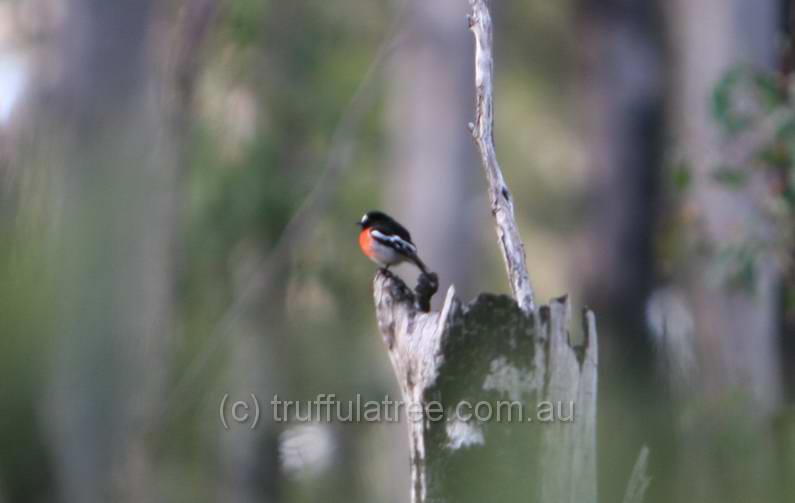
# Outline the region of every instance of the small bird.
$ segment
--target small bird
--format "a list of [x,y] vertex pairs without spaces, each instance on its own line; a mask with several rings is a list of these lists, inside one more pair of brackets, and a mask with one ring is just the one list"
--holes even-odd
[[385,269],[405,261],[409,261],[415,264],[423,273],[428,274],[427,268],[417,254],[417,250],[408,231],[400,224],[391,217],[380,211],[372,211],[367,213],[356,223],[361,229],[359,236],[359,245],[364,254],[374,262]]

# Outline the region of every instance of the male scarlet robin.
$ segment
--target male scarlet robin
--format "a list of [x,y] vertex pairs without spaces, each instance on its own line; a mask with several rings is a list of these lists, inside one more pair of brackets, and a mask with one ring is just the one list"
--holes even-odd
[[409,232],[400,224],[391,217],[380,211],[372,211],[367,213],[356,223],[361,229],[359,236],[359,245],[365,255],[380,266],[386,269],[393,265],[406,261],[414,263],[423,273],[428,274],[426,267],[417,254],[417,250],[411,239]]

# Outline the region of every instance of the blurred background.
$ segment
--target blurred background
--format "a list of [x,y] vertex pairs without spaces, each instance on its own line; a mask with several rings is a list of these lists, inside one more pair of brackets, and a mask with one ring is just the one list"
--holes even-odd
[[[325,392],[343,400],[400,396],[374,318],[371,283],[375,267],[357,251],[355,222],[367,209],[384,209],[409,227],[426,263],[466,301],[482,291],[509,293],[480,168],[467,127],[473,113],[472,39],[466,24],[467,0],[368,0],[0,0],[0,502],[56,501],[405,502],[409,483],[405,425],[397,423],[278,423],[265,411],[257,428],[223,428],[217,415],[221,397],[306,400]],[[647,501],[787,501],[795,491],[795,273],[795,118],[789,77],[795,65],[789,0],[503,0],[493,4],[496,39],[496,142],[500,161],[514,195],[532,280],[540,301],[569,292],[575,306],[595,308],[600,334],[599,499],[618,502],[642,444],[650,445],[652,483]],[[411,282],[417,273],[403,266],[397,271]]]

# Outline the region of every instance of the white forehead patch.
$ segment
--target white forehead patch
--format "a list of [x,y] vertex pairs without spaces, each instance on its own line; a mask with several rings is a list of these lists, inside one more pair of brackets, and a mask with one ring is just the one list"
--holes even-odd
[[362,223],[366,222],[368,218],[367,214],[364,214],[361,219],[360,222]]

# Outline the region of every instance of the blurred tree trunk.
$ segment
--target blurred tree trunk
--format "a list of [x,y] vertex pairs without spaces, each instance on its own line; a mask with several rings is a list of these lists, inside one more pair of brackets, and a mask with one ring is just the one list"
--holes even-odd
[[464,299],[474,293],[473,265],[480,253],[474,233],[481,214],[476,198],[481,197],[478,187],[479,173],[467,124],[473,118],[469,115],[474,99],[471,77],[473,70],[469,35],[465,27],[468,2],[457,0],[438,0],[431,2],[409,2],[400,44],[391,60],[388,70],[388,109],[390,149],[389,172],[385,189],[389,210],[410,229],[423,259],[430,268],[439,274],[442,289],[453,283]]
[[[791,261],[789,270],[783,280],[781,298],[782,334],[783,335],[781,360],[784,384],[784,393],[787,401],[795,404],[795,365],[786,364],[795,360],[795,297],[795,256],[795,247],[790,252]],[[791,0],[782,0],[785,14],[782,18],[782,30],[787,34],[787,45],[782,57],[781,67],[784,85],[791,85],[795,79],[795,3]]]
[[[220,470],[218,500],[233,503],[263,503],[279,501],[278,435],[280,426],[272,421],[272,415],[265,410],[255,429],[251,430],[249,424],[230,423],[230,431],[220,431]],[[230,400],[244,400],[250,404],[250,393],[254,392],[261,401],[260,406],[264,408],[270,407],[267,402],[278,393],[279,359],[274,348],[279,329],[284,329],[281,313],[276,313],[272,306],[262,308],[269,314],[257,316],[252,312],[245,314],[228,335],[231,348],[227,369],[224,393],[229,393]],[[269,328],[263,334],[263,327]]]
[[264,259],[257,250],[250,249],[246,255],[238,257],[233,283],[234,304],[230,311],[230,322],[222,326],[220,335],[229,338],[230,352],[226,366],[225,393],[229,393],[230,401],[243,400],[251,406],[250,393],[256,393],[263,411],[255,428],[248,422],[242,424],[230,423],[229,431],[220,431],[220,468],[218,500],[233,503],[265,503],[279,500],[279,480],[278,437],[281,427],[266,410],[271,406],[267,403],[278,393],[284,394],[285,369],[281,362],[285,360],[283,341],[286,330],[284,317],[287,279],[284,264],[286,255]]
[[655,21],[657,10],[655,3],[641,0],[618,2],[607,0],[580,0],[577,32],[581,34],[580,54],[582,127],[589,172],[584,253],[577,266],[584,290],[586,303],[600,311],[600,323],[610,328],[604,332],[622,340],[613,342],[637,357],[638,347],[643,345],[643,310],[653,280],[652,239],[661,151],[663,89],[660,82],[662,77],[662,50],[660,37]]
[[[588,177],[581,249],[574,266],[573,275],[580,282],[585,304],[599,312],[604,360],[613,363],[601,369],[600,438],[611,448],[601,450],[602,462],[600,490],[604,498],[615,500],[624,489],[625,477],[642,443],[651,441],[655,459],[659,460],[667,443],[651,437],[664,429],[659,412],[661,393],[648,393],[654,378],[653,356],[645,328],[644,312],[655,274],[652,246],[662,153],[663,113],[663,48],[658,3],[642,0],[579,0],[576,30],[579,35],[579,98],[581,105],[581,134],[584,140]],[[624,433],[619,442],[614,435],[618,428]],[[652,490],[657,491],[664,486],[655,482]],[[622,468],[615,469],[616,458]],[[632,409],[632,418],[625,413]]]
[[63,151],[63,187],[58,229],[60,286],[60,329],[49,414],[56,453],[56,467],[64,501],[158,501],[157,471],[151,450],[162,407],[164,381],[174,317],[174,250],[178,200],[177,182],[191,93],[188,82],[195,74],[194,62],[185,51],[197,50],[199,39],[172,47],[169,6],[146,0],[69,0],[58,52],[60,76],[49,100],[54,106],[44,114],[54,117],[54,134],[44,139]]
[[[694,419],[687,427],[684,440],[692,460],[685,476],[688,497],[702,501],[766,501],[770,499],[773,453],[769,435],[769,422],[781,399],[781,374],[777,344],[777,277],[769,257],[762,256],[754,263],[756,274],[753,291],[733,290],[715,277],[719,258],[711,254],[693,259],[681,280],[687,291],[694,321],[695,347],[699,366],[697,396],[688,391],[689,398],[699,402]],[[728,144],[710,114],[711,92],[726,72],[742,62],[757,69],[770,70],[776,63],[779,4],[773,0],[678,0],[669,4],[669,24],[675,69],[672,93],[675,140],[692,171],[693,179],[688,206],[706,240],[714,249],[747,237],[759,222],[749,189],[730,191],[714,182],[712,173],[717,167],[744,159],[724,159]]]

